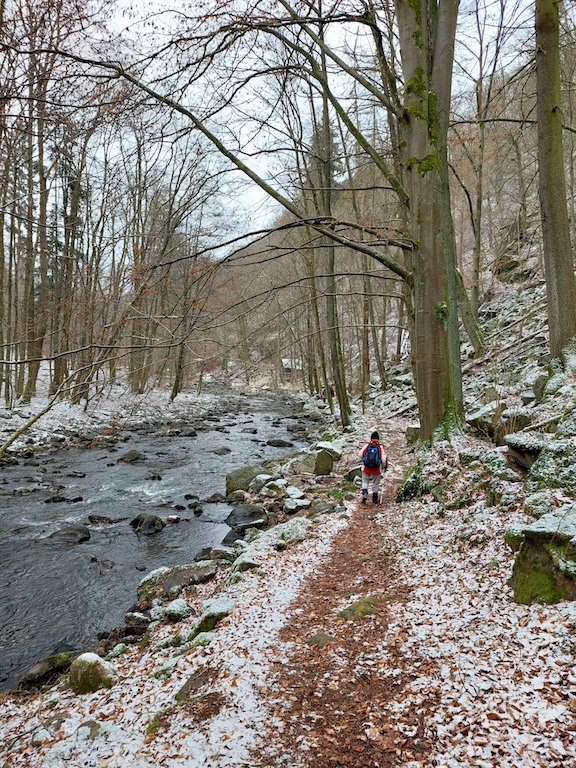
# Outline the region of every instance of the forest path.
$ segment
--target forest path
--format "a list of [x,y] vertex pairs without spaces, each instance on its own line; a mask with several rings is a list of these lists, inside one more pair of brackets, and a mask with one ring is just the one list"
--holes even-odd
[[289,648],[289,663],[278,664],[278,695],[274,715],[284,723],[284,733],[280,738],[286,750],[297,750],[305,764],[315,768],[392,766],[425,759],[430,751],[431,737],[425,726],[427,712],[422,708],[400,722],[389,716],[407,684],[424,673],[425,662],[421,657],[406,658],[400,651],[402,636],[390,631],[392,604],[407,600],[410,590],[402,582],[402,574],[397,572],[394,563],[394,552],[398,529],[396,517],[402,512],[394,500],[399,482],[409,461],[403,434],[387,435],[384,442],[394,470],[384,477],[382,505],[356,503],[351,523],[334,538],[330,555],[315,572],[289,613],[281,638]]

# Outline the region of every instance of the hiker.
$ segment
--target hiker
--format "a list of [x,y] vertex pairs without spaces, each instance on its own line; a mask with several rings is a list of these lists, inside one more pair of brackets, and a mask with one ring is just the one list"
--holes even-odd
[[324,404],[326,401],[326,392],[324,387],[322,387],[320,395],[320,398]]
[[372,502],[377,505],[379,498],[379,492],[381,480],[381,472],[387,470],[388,466],[388,458],[382,446],[379,441],[379,432],[373,431],[371,435],[370,441],[363,445],[359,452],[362,459],[362,479],[361,502],[366,503],[368,496],[368,491],[370,479],[373,481],[372,490]]
[[332,398],[334,398],[335,392],[334,385],[332,384],[330,384],[330,393]]

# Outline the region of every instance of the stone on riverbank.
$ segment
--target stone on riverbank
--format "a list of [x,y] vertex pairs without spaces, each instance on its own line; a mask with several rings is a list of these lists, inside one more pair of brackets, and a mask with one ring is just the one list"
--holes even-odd
[[327,450],[321,449],[321,450],[309,452],[299,457],[292,461],[290,467],[291,471],[297,474],[307,473],[317,475],[329,475],[332,471],[334,459],[332,455]]
[[234,471],[226,475],[226,497],[230,496],[235,491],[239,490],[248,491],[250,484],[258,475],[267,474],[267,470],[261,466],[247,466]]
[[188,638],[190,641],[194,639],[201,633],[206,633],[211,631],[219,621],[231,613],[235,607],[235,603],[232,599],[225,597],[216,597],[205,601],[201,607],[201,613]]
[[115,684],[118,678],[117,671],[113,665],[96,654],[92,653],[84,653],[77,657],[73,662],[70,668],[69,678],[70,686],[75,693],[80,694],[94,691],[104,688],[108,688]]
[[25,689],[32,687],[36,688],[46,684],[53,680],[61,674],[68,670],[77,654],[72,652],[65,652],[52,655],[35,663],[26,673],[19,684],[20,688]]
[[137,589],[138,603],[148,603],[154,599],[166,600],[174,598],[185,588],[208,582],[216,576],[220,564],[215,560],[203,560],[192,564],[176,566],[172,568],[167,567],[154,570],[142,579]]

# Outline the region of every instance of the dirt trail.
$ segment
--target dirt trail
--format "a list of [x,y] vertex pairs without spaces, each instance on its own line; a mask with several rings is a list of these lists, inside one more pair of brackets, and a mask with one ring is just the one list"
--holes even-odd
[[[407,600],[409,593],[394,565],[394,498],[402,468],[407,461],[402,436],[387,442],[387,449],[397,468],[395,480],[385,483],[382,506],[357,503],[352,523],[334,539],[331,555],[316,572],[290,613],[280,639],[290,645],[289,663],[278,666],[279,689],[274,714],[284,722],[283,748],[300,752],[303,764],[320,768],[335,766],[366,768],[370,766],[394,766],[412,760],[423,760],[430,751],[431,739],[425,728],[426,712],[420,711],[402,722],[402,733],[389,719],[387,706],[401,698],[404,687],[422,673],[423,658],[405,658],[399,651],[402,636],[389,637],[388,629],[390,608],[394,602]],[[355,603],[356,616],[348,618],[337,615]],[[372,611],[360,619],[358,613]],[[387,675],[380,674],[387,667]]]

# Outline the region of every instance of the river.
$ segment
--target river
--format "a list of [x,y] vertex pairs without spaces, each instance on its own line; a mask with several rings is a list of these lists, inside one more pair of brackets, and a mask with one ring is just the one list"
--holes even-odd
[[[135,600],[137,585],[145,574],[156,567],[190,563],[203,548],[219,544],[230,529],[224,522],[232,508],[224,503],[202,504],[203,512],[197,517],[187,508],[195,495],[202,501],[217,492],[225,494],[225,475],[235,468],[288,454],[316,438],[296,414],[296,404],[291,398],[266,396],[246,398],[226,396],[211,412],[183,423],[145,424],[123,431],[107,444],[95,440],[90,448],[72,444],[64,449],[47,448],[13,466],[2,466],[0,476],[0,688],[15,688],[20,677],[35,661],[63,650],[85,650],[96,642],[98,632],[122,625],[125,614]],[[78,545],[48,537],[69,523],[87,523],[89,514],[122,520],[113,524],[89,524],[90,540]],[[177,513],[183,521],[169,525],[153,536],[137,536],[128,523],[141,512],[155,514],[164,519]],[[146,458],[130,463],[120,460],[127,451],[137,451]],[[270,447],[270,439],[284,439],[294,447]]]

